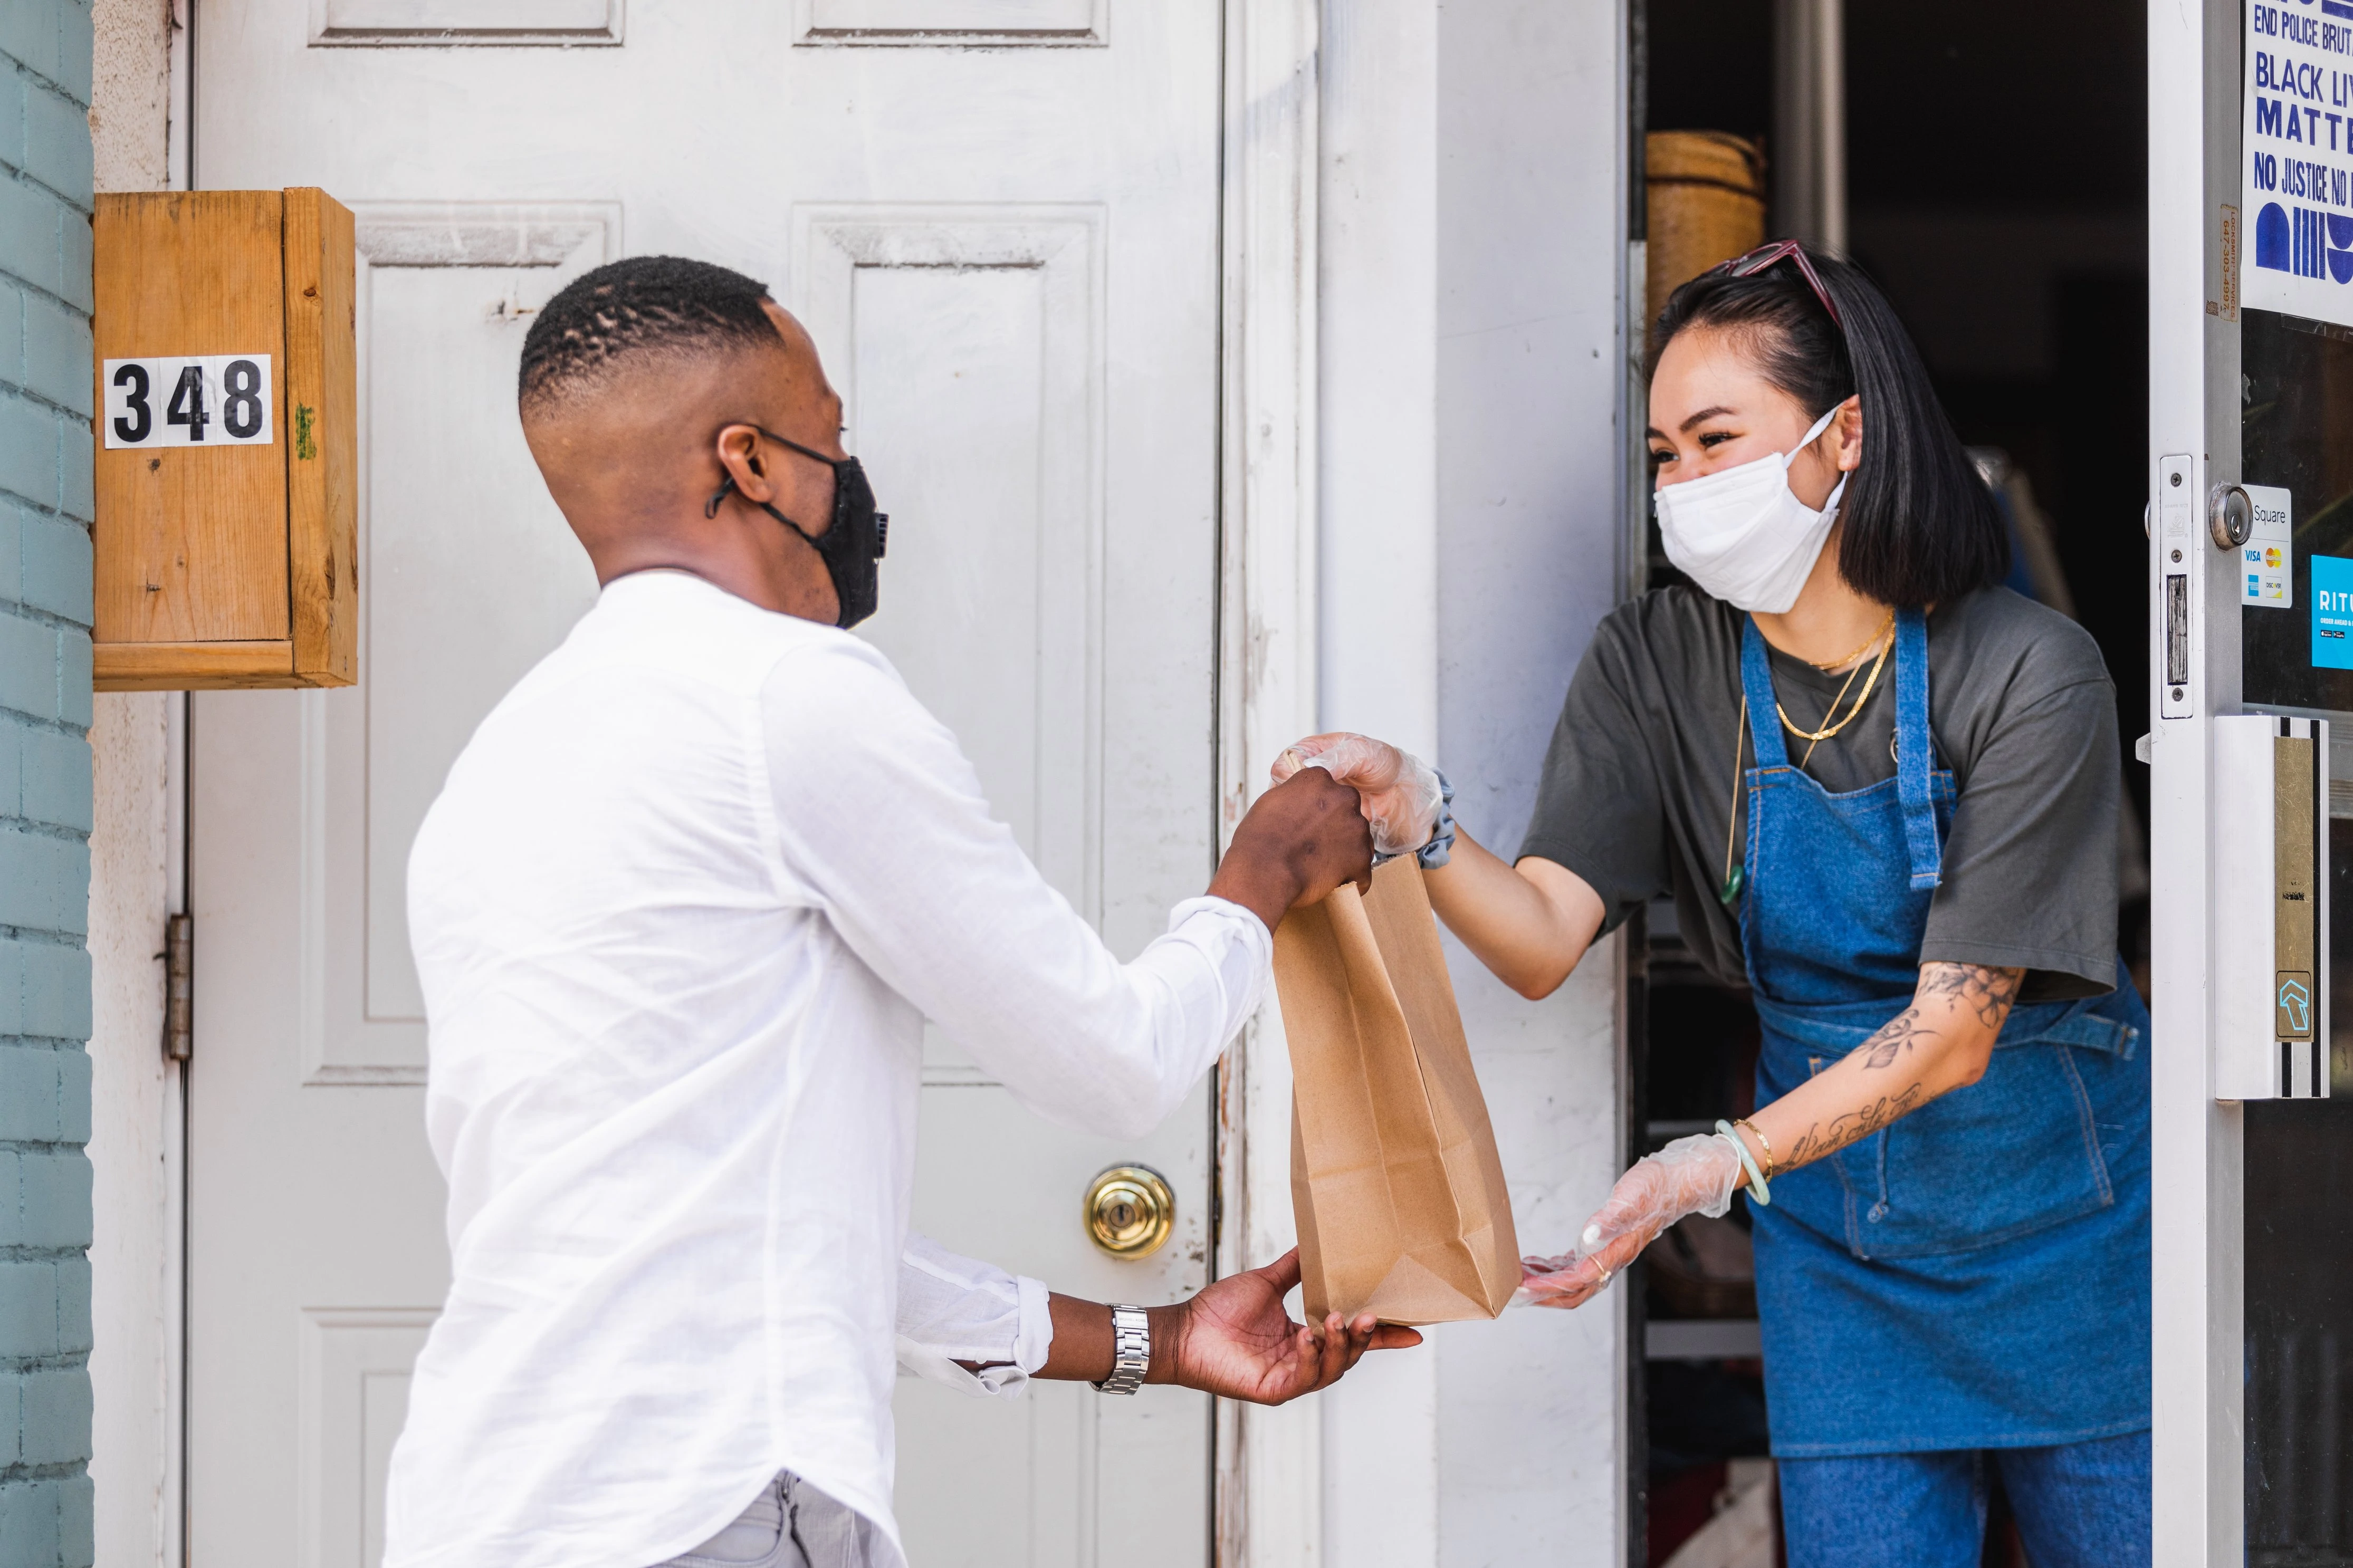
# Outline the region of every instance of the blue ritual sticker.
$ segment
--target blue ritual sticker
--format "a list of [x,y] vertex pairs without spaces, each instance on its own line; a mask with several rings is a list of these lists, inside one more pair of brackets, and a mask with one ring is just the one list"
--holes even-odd
[[2312,666],[2321,668],[2353,669],[2353,559],[2316,555],[2311,557]]

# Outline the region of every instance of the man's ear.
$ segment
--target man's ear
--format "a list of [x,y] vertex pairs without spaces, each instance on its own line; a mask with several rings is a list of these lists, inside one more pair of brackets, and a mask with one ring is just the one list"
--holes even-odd
[[750,425],[738,423],[723,426],[715,439],[714,453],[735,489],[754,504],[775,500],[777,493],[762,450],[759,431]]

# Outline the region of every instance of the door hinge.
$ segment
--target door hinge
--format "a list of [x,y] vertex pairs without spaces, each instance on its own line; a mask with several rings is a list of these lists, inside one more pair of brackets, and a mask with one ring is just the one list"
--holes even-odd
[[192,994],[193,988],[192,940],[193,916],[183,912],[167,917],[164,954],[166,984],[163,1047],[167,1060],[185,1062],[190,1059],[192,1049]]

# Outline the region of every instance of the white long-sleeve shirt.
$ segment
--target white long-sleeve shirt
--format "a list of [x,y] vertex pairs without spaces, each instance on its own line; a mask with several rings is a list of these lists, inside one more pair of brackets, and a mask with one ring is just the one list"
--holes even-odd
[[896,1533],[890,1505],[893,1363],[972,1384],[953,1359],[1014,1362],[987,1383],[1012,1387],[1045,1356],[1044,1290],[907,1236],[923,1021],[927,1015],[1029,1108],[1069,1128],[1137,1135],[1174,1110],[1255,1005],[1271,964],[1271,937],[1255,915],[1218,899],[1179,904],[1166,934],[1123,966],[989,816],[971,765],[877,651],[839,630],[765,611],[682,573],[625,576],[476,731],[419,832],[409,865],[410,929],[430,1027],[427,1131],[449,1188],[450,1295],[418,1361],[387,1495],[386,1568],[644,1568],[715,1534],[778,1469],[789,1469]]

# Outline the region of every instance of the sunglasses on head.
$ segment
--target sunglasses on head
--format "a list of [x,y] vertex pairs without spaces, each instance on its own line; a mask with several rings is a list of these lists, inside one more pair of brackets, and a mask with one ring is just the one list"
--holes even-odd
[[1767,244],[1708,269],[1710,274],[1724,274],[1736,278],[1746,278],[1763,272],[1785,258],[1793,260],[1834,323],[1842,331],[1842,322],[1838,310],[1799,241],[1786,240]]

